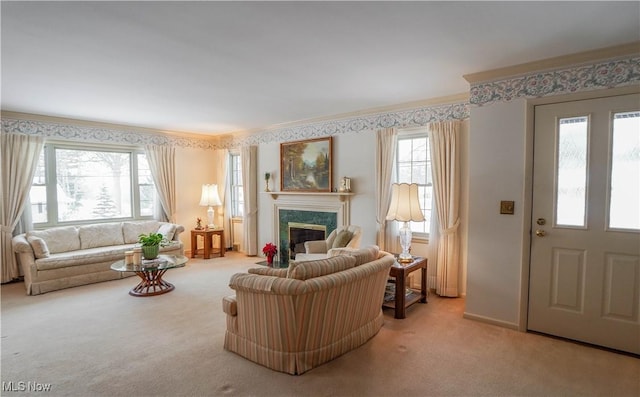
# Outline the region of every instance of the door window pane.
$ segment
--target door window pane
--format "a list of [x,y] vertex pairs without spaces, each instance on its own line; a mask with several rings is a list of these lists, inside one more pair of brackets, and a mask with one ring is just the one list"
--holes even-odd
[[612,139],[610,200],[609,213],[609,228],[640,230],[640,112],[626,112],[614,114]]
[[584,227],[585,225],[587,158],[588,148],[588,117],[575,117],[559,119],[557,157],[556,219],[556,225]]

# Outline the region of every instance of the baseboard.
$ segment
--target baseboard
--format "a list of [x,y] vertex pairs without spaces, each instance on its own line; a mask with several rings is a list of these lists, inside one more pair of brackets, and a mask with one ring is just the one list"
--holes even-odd
[[519,331],[519,327],[518,324],[513,323],[495,319],[488,317],[472,314],[466,312],[463,314],[463,318],[481,322],[502,327]]

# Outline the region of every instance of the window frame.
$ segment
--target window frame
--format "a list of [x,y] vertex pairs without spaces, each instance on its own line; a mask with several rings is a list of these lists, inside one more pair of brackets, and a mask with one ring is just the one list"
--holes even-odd
[[[230,192],[230,202],[232,219],[244,219],[244,210],[240,208],[240,204],[244,205],[244,201],[240,202],[238,198],[238,194],[237,189],[243,189],[242,180],[242,162],[241,153],[233,151],[229,153],[229,162],[228,173]],[[239,165],[239,171],[236,167],[236,164]],[[243,215],[238,215],[240,213]]]
[[[401,140],[410,140],[418,138],[426,138],[427,142],[427,157],[425,174],[432,169],[428,165],[432,163],[429,136],[429,131],[427,127],[418,127],[414,128],[398,130],[396,138],[396,150],[394,156],[393,184],[399,182],[399,164],[400,158],[399,153]],[[429,223],[426,228],[429,231],[423,232],[412,231],[412,241],[419,243],[428,243],[430,237],[431,221],[433,218],[434,205],[433,194],[433,180],[432,175],[428,175],[427,180],[432,182],[425,184],[417,184],[421,187],[431,187],[432,195],[431,209],[421,206],[423,212],[426,210],[430,212]]]
[[[43,229],[60,226],[106,223],[119,221],[148,220],[154,219],[155,208],[150,215],[141,215],[138,161],[138,155],[147,155],[142,147],[132,146],[89,144],[70,142],[48,141],[43,147],[45,179],[44,185],[46,189],[46,204],[47,218],[46,222],[33,222],[33,228],[38,229]],[[57,174],[56,149],[69,150],[80,150],[97,152],[124,153],[129,155],[130,179],[129,187],[131,196],[131,216],[127,216],[104,219],[88,219],[65,221],[58,221],[59,207],[57,197]],[[155,184],[151,181],[154,191],[154,206],[156,205],[157,195]],[[30,190],[34,186],[42,186],[42,184],[35,184],[32,179]],[[31,202],[29,208],[33,208]]]

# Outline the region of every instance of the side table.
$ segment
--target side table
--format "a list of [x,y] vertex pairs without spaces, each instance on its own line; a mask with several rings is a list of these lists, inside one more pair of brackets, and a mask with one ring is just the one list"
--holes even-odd
[[203,259],[209,259],[213,250],[213,236],[218,235],[220,239],[220,245],[219,256],[224,257],[225,250],[224,229],[220,228],[212,229],[206,229],[197,230],[193,228],[191,231],[191,258],[195,258],[198,251],[197,236],[202,236],[204,240],[203,253]]
[[[406,316],[406,308],[416,302],[427,303],[427,265],[427,259],[420,257],[414,257],[413,262],[404,264],[399,263],[396,261],[390,269],[390,277],[394,277],[395,289],[395,298],[394,300],[383,303],[383,307],[395,309],[395,319],[404,319]],[[417,270],[421,270],[421,287],[419,291],[411,289],[407,293],[406,282],[407,275]]]

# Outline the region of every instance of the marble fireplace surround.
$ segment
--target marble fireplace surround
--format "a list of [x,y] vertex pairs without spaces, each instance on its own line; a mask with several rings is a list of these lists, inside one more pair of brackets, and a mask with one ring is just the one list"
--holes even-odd
[[325,226],[327,235],[336,228],[342,226],[350,224],[350,199],[352,194],[338,193],[309,193],[279,192],[273,194],[273,236],[277,238],[279,251],[282,258],[288,254],[288,234],[289,222],[316,224],[321,224]]

